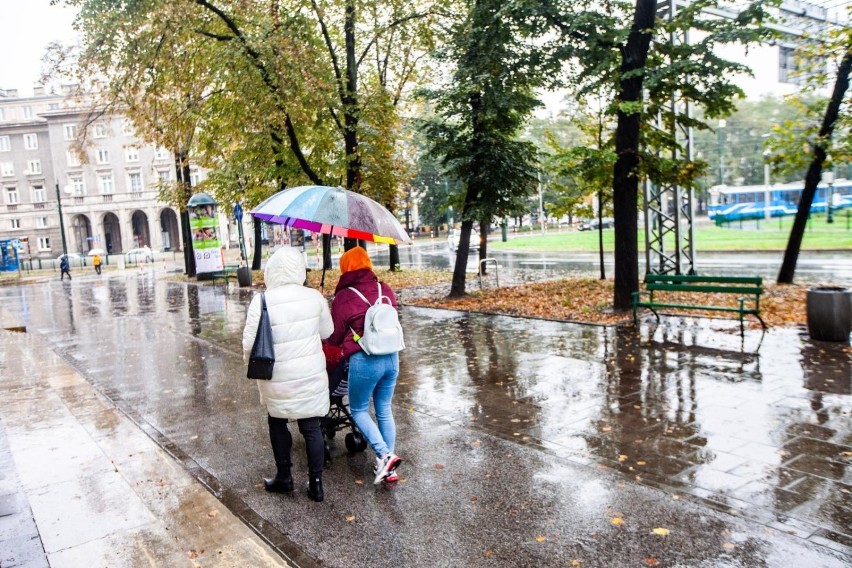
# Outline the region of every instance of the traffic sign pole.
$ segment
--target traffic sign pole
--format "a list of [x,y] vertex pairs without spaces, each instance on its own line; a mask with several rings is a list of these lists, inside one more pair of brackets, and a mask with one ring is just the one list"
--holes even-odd
[[234,208],[234,215],[237,221],[239,239],[240,243],[240,247],[241,257],[243,261],[247,263],[247,257],[245,247],[243,229],[242,223],[243,215],[243,210],[240,204],[236,204]]

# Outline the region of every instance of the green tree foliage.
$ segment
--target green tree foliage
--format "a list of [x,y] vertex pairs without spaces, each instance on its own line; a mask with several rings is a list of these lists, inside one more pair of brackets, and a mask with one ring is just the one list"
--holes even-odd
[[[764,180],[764,152],[769,150],[770,138],[777,136],[777,126],[793,121],[799,121],[797,108],[782,99],[768,96],[757,100],[740,101],[737,105],[737,110],[724,120],[706,120],[713,129],[696,131],[694,138],[694,143],[696,159],[707,163],[707,168],[697,187],[703,191],[713,185],[751,185],[762,184]],[[802,179],[805,169],[801,167],[786,169],[779,168],[777,159],[772,167],[772,182],[787,182]]]
[[223,200],[235,199],[235,186],[224,186],[237,178],[248,181],[240,198],[249,208],[269,193],[297,184],[342,185],[371,196],[393,210],[397,207],[404,183],[410,174],[398,143],[398,106],[411,84],[417,82],[429,68],[422,60],[432,44],[436,2],[412,4],[399,0],[290,0],[283,2],[245,2],[241,0],[145,1],[66,0],[81,9],[76,25],[83,35],[83,48],[78,59],[80,76],[105,78],[101,108],[129,113],[143,138],[189,154],[195,162],[214,171],[207,188]]
[[[852,148],[852,119],[849,112],[850,98],[849,86],[852,69],[852,29],[845,26],[837,26],[830,29],[815,41],[803,43],[798,56],[799,66],[807,85],[802,95],[790,97],[789,102],[806,118],[804,123],[789,121],[777,127],[778,136],[773,140],[773,148],[778,160],[788,164],[792,168],[807,165],[804,187],[777,280],[780,285],[793,283],[798,258],[807,222],[817,187],[821,179],[824,166],[832,160],[848,162]],[[810,92],[828,87],[832,84],[830,97],[822,101],[805,98]],[[816,119],[819,107],[824,108],[820,118]]]
[[[438,87],[424,92],[425,97],[435,110],[436,118],[424,122],[423,127],[431,145],[431,155],[439,159],[449,176],[460,181],[459,188],[462,192],[455,201],[462,225],[450,296],[457,297],[465,294],[465,279],[471,230],[475,221],[487,227],[495,216],[502,216],[518,208],[523,197],[534,188],[536,152],[533,145],[518,138],[525,121],[538,103],[532,92],[538,80],[534,48],[525,40],[526,16],[522,6],[497,0],[474,0],[458,3],[458,11],[450,22],[447,46],[437,54],[438,62],[454,71]],[[480,249],[481,257],[486,254],[484,242]]]
[[615,266],[614,307],[622,311],[631,307],[631,293],[638,289],[637,205],[639,181],[648,178],[652,183],[693,187],[704,171],[704,164],[683,159],[685,152],[680,134],[686,129],[710,129],[709,125],[671,102],[674,97],[694,108],[701,108],[706,120],[724,116],[734,110],[734,99],[743,94],[733,81],[735,74],[748,72],[747,66],[727,61],[716,55],[718,46],[730,43],[750,43],[768,38],[772,33],[761,24],[767,19],[766,2],[759,0],[746,6],[732,19],[716,17],[707,11],[721,4],[715,0],[697,0],[669,14],[659,14],[656,0],[599,3],[547,0],[547,21],[562,34],[566,46],[558,55],[569,61],[569,83],[580,93],[613,93],[611,111],[617,121],[614,143],[613,195],[615,224]]

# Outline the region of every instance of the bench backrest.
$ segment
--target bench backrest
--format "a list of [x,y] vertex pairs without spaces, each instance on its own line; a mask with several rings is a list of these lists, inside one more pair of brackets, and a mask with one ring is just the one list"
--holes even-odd
[[645,277],[645,283],[676,284],[709,283],[720,284],[746,284],[756,286],[762,286],[762,277],[719,276],[693,275],[677,275],[655,274],[647,274]]
[[646,289],[658,291],[683,292],[730,293],[759,295],[763,293],[761,277],[706,276],[690,275],[675,275],[647,274],[645,278]]

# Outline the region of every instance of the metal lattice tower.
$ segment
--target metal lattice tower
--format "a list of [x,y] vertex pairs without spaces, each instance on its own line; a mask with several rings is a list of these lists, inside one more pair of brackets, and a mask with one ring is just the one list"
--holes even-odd
[[[646,272],[658,274],[695,274],[695,258],[693,225],[694,211],[694,191],[690,188],[682,188],[676,185],[655,185],[646,180],[644,186],[644,207]],[[672,160],[693,160],[693,135],[691,127],[681,128],[672,119],[671,124],[663,124],[662,118],[658,116],[656,128],[666,128],[686,151],[685,155],[678,151],[672,153]],[[692,111],[687,101],[679,99],[677,93],[671,93],[670,110],[673,116],[680,113],[690,117]],[[662,18],[673,18],[679,4],[684,5],[683,0],[665,0],[658,5],[658,15]],[[673,31],[670,36],[671,43],[687,43],[689,38],[688,32],[677,33]]]

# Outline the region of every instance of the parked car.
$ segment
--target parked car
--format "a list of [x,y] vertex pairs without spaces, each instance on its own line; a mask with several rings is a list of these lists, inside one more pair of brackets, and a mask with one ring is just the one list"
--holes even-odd
[[128,263],[141,262],[154,262],[154,256],[158,251],[152,249],[146,246],[143,247],[140,247],[131,249],[125,253],[125,258]]
[[[449,250],[452,252],[457,252],[461,231],[458,229],[449,229],[447,239]],[[480,233],[474,229],[471,232],[470,237],[469,250],[473,250],[478,251],[480,247],[481,237]]]
[[[595,218],[585,222],[581,223],[578,228],[580,231],[589,230],[597,230],[599,226],[599,219]],[[610,218],[604,218],[601,224],[602,228],[606,229],[614,227],[614,220]]]

